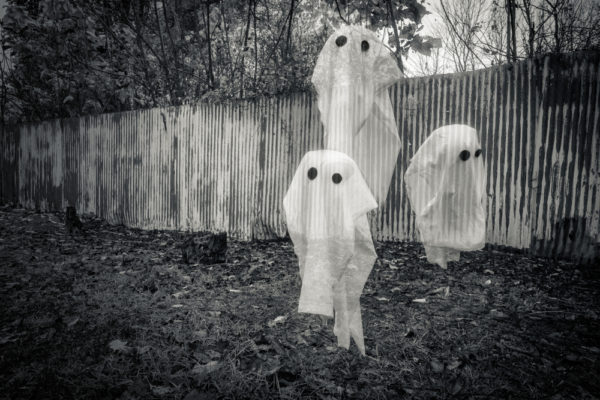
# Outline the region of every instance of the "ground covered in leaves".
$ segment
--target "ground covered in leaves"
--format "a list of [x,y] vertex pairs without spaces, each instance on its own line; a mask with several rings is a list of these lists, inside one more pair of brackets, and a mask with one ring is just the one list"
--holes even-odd
[[61,398],[66,399],[117,399],[308,398],[331,399],[408,398],[592,399],[600,397],[600,277],[597,269],[496,251],[466,253],[460,262],[450,264],[447,271],[426,262],[420,245],[408,243],[377,243],[378,258],[361,299],[367,357],[361,357],[353,344],[350,351],[337,348],[331,320],[296,313],[300,284],[292,246],[288,241],[247,243],[229,240],[226,263],[211,265],[183,264],[179,244],[186,238],[186,233],[138,230],[111,225],[95,218],[83,218],[85,234],[66,232],[62,214],[43,214],[7,207],[0,209],[0,398],[19,399]]

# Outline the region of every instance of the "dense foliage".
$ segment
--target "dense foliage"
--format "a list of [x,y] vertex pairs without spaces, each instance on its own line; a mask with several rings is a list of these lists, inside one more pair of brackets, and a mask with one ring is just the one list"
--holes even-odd
[[270,95],[309,88],[312,69],[322,46],[335,27],[344,23],[362,23],[385,35],[401,66],[401,54],[411,48],[427,54],[433,45],[431,38],[420,36],[421,20],[427,12],[420,0],[289,0],[283,1],[265,0],[10,0],[2,24],[2,42],[5,61],[2,66],[2,89],[0,101],[3,122],[29,121],[188,103]]

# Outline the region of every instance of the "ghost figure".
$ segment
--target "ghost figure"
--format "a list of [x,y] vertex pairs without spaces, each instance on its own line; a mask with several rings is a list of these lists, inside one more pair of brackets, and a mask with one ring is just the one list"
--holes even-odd
[[486,220],[486,176],[482,153],[476,130],[466,125],[447,125],[434,130],[421,146],[411,160],[404,177],[411,206],[416,214],[416,225],[419,230],[429,262],[436,263],[445,269],[448,261],[458,261],[461,252],[482,249],[485,243]]
[[318,95],[318,105],[325,130],[325,148],[346,153],[357,163],[378,203],[385,201],[400,147],[400,143],[393,111],[387,89],[402,76],[394,57],[373,32],[361,26],[344,26],[332,34],[326,42],[318,57],[313,73],[312,80]]
[[366,213],[378,207],[355,162],[344,153],[327,150],[318,150],[306,153],[297,169],[283,202],[288,229],[299,263],[302,282],[298,311],[304,313],[313,313],[335,318],[334,332],[338,339],[338,345],[348,350],[351,336],[364,356],[365,352],[359,299],[376,257]]

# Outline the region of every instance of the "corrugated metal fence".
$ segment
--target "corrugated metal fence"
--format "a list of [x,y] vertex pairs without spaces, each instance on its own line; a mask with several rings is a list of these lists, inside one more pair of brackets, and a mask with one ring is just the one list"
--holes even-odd
[[[286,235],[281,200],[304,152],[322,147],[323,132],[315,99],[309,92],[282,97],[230,103],[147,110],[47,122],[6,129],[2,135],[0,200],[16,199],[28,208],[61,209],[71,203],[79,212],[92,212],[112,222],[136,227],[190,230],[223,230],[239,238],[269,238]],[[444,124],[461,123],[472,125],[480,132],[488,173],[488,243],[526,249],[542,255],[589,259],[599,255],[600,243],[600,53],[548,57],[474,72],[403,80],[390,90],[402,145],[387,201],[371,219],[376,240],[416,240],[414,218],[408,202],[402,178],[411,157],[431,131]]]

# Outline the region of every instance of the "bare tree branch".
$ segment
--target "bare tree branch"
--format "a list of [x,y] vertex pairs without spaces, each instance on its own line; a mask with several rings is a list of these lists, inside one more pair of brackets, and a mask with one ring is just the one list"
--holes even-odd
[[444,1],[440,0],[440,4],[444,13],[444,17],[448,23],[447,24],[451,29],[454,34],[454,37],[461,41],[467,51],[483,66],[485,66],[485,62],[481,59],[473,49],[473,43],[469,43],[464,39],[462,34],[458,32],[454,23],[452,23],[453,19],[449,14],[444,3]]
[[344,23],[349,24],[349,22],[342,16],[340,8],[338,1],[339,0],[335,0],[336,8],[337,11],[339,16],[342,20]]

